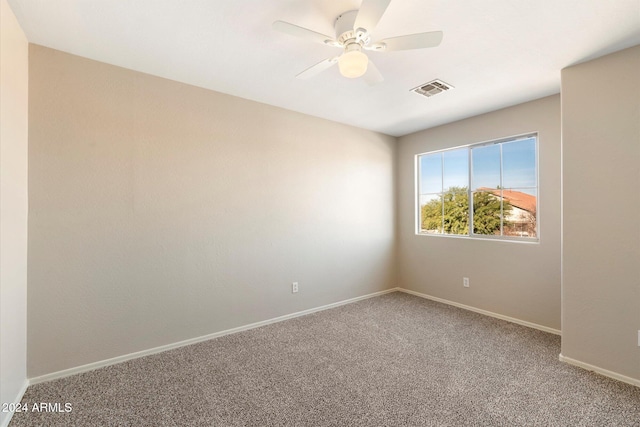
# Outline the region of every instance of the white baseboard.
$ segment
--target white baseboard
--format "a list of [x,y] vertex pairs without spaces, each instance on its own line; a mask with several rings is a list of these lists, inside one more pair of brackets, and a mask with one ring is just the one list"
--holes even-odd
[[29,385],[50,381],[124,362],[130,360],[201,342],[219,337],[252,329],[310,314],[352,303],[366,299],[397,291],[398,287],[386,290],[377,292],[309,309],[250,324],[190,339],[157,347],[87,364],[72,368],[51,373],[35,377],[29,379]]
[[[25,379],[22,386],[14,400],[13,403],[20,403],[27,389],[30,384],[28,380]],[[4,413],[0,413],[1,415],[5,415],[6,417],[0,421],[0,427],[8,427],[13,415],[13,412],[8,412]]]
[[[561,331],[559,330],[529,322],[480,309],[455,302],[432,296],[418,292],[402,288],[394,288],[396,290],[438,302],[440,302],[457,307],[518,324],[558,335],[561,335]],[[599,374],[625,383],[640,387],[640,379],[635,379],[624,375],[564,356],[561,353],[558,360]]]
[[636,379],[605,369],[583,362],[567,357],[566,357],[561,354],[559,356],[559,360],[566,363],[588,370],[607,377],[639,387],[640,387],[640,379]]
[[452,301],[440,298],[414,291],[402,288],[395,288],[399,291],[446,304],[492,317],[507,321],[539,330],[557,335],[561,335],[561,331],[556,329],[511,317],[466,305]]
[[[174,343],[120,356],[32,378],[25,381],[16,399],[16,403],[21,400],[28,386],[98,369],[107,366],[185,346],[205,341],[219,337],[260,327],[348,304],[389,293],[398,291],[471,311],[554,334],[561,335],[561,331],[544,326],[455,302],[406,289],[398,287],[317,307],[230,329]],[[640,380],[639,380],[567,357],[560,354],[558,360],[632,385],[640,387]],[[13,414],[9,413],[7,417],[0,423],[0,427],[7,427]]]

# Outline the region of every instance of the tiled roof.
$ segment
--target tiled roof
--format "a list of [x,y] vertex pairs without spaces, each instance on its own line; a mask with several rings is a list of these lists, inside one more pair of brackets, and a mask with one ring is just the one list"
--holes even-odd
[[536,207],[537,203],[536,196],[531,195],[523,192],[513,190],[503,189],[493,189],[482,187],[475,190],[478,191],[488,192],[498,197],[500,197],[502,190],[502,197],[512,205],[516,207],[527,211],[532,213],[536,211]]

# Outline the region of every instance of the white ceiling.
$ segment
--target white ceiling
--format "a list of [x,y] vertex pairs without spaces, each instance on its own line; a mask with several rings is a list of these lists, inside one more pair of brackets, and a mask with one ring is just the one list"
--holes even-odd
[[[329,35],[334,35],[333,22],[340,13],[359,8],[360,0],[8,0],[30,42],[123,67],[335,121],[398,136],[559,92],[561,68],[640,43],[640,0],[393,0],[375,31],[373,40],[413,33],[442,30],[445,35],[440,46],[432,49],[368,54],[386,79],[372,88],[361,81],[343,78],[336,66],[309,80],[296,80],[295,75],[317,62],[340,53],[339,49],[305,41],[271,30],[272,21],[283,20]],[[454,89],[432,98],[425,98],[410,92],[413,87],[437,78],[453,85]]]

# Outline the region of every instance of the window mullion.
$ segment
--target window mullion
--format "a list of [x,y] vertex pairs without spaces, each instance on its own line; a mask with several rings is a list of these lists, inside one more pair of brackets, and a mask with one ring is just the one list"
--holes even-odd
[[442,234],[445,234],[444,219],[444,193],[445,195],[444,188],[444,153],[441,153],[440,158],[441,156],[441,191],[440,195],[441,199],[441,211],[442,215],[441,226],[441,230]]
[[500,151],[499,149],[500,157],[500,236],[504,236],[504,201],[503,168],[503,145],[501,142],[499,145]]
[[472,181],[472,175],[473,171],[472,164],[472,150],[470,146],[468,149],[468,198],[469,220],[469,227],[468,232],[469,236],[473,235],[473,204]]

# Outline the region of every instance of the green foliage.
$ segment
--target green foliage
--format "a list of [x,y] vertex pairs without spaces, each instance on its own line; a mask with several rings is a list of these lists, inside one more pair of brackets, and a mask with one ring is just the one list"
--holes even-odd
[[430,201],[422,207],[422,229],[434,232],[449,234],[468,234],[469,214],[469,209],[468,196],[466,187],[452,187],[439,198]]
[[444,203],[444,229],[447,234],[453,234],[464,235],[468,234],[469,226],[469,206],[468,195],[466,187],[452,187],[443,195]]
[[[500,199],[490,192],[478,192],[474,194],[474,233],[487,235],[496,234],[500,234]],[[505,219],[504,226],[508,225],[506,219],[510,214],[512,207],[507,201],[503,201],[503,215]]]
[[[451,187],[441,197],[431,200],[422,207],[422,229],[426,231],[448,234],[467,235],[469,228],[469,207],[468,192],[466,187]],[[500,234],[500,199],[489,192],[479,192],[474,194],[474,234]],[[505,218],[509,216],[512,207],[506,200],[503,204],[503,213]],[[508,224],[505,219],[505,226]]]
[[422,229],[438,233],[442,233],[442,197],[430,201],[422,207]]

